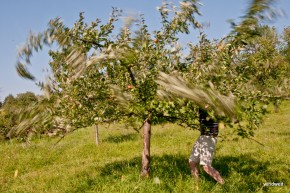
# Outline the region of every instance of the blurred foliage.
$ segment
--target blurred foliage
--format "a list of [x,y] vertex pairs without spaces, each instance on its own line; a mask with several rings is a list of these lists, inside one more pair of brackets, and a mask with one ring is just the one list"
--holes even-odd
[[[158,8],[161,15],[161,28],[152,32],[149,31],[143,14],[137,18],[125,17],[124,25],[120,31],[115,30],[115,22],[122,16],[122,11],[114,8],[108,22],[103,24],[99,19],[89,24],[84,21],[84,14],[80,13],[79,20],[70,28],[66,26],[57,18],[50,21],[48,29],[42,33],[36,35],[30,34],[27,42],[19,52],[17,70],[20,76],[34,80],[33,75],[29,74],[28,67],[33,51],[40,51],[44,45],[50,46],[54,43],[58,45],[58,49],[49,51],[51,58],[50,66],[52,74],[48,86],[49,95],[54,99],[51,104],[52,115],[60,118],[68,125],[75,129],[93,125],[103,122],[120,121],[128,124],[134,129],[138,131],[143,121],[150,117],[153,124],[171,122],[192,128],[198,129],[198,108],[202,108],[209,103],[211,107],[209,113],[212,117],[221,120],[229,127],[235,126],[235,133],[243,137],[253,136],[255,130],[262,121],[263,116],[267,111],[267,105],[271,102],[277,104],[289,96],[289,28],[286,28],[280,38],[275,29],[260,24],[264,19],[277,17],[277,13],[272,7],[274,1],[267,1],[253,0],[239,24],[232,22],[232,32],[224,38],[219,40],[209,40],[202,31],[202,26],[194,17],[199,14],[199,3],[194,0],[180,2],[179,7],[165,1]],[[179,39],[181,33],[190,34],[192,29],[200,31],[199,43],[195,44],[181,45]],[[166,81],[160,84],[160,76],[163,72],[173,79],[179,77],[183,80],[179,84],[186,92],[179,92],[174,82]]]
[[4,139],[8,138],[8,134],[11,129],[20,123],[18,117],[20,108],[26,108],[31,105],[32,105],[38,101],[37,97],[34,93],[30,92],[26,92],[26,93],[19,94],[15,97],[12,95],[8,95],[4,100],[0,110],[0,138]]

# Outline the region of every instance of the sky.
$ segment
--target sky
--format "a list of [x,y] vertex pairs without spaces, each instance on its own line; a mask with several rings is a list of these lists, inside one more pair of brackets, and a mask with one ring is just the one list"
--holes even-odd
[[[112,7],[117,7],[123,10],[125,14],[134,15],[143,13],[150,30],[158,29],[160,25],[160,16],[156,8],[162,4],[162,0],[1,0],[0,3],[0,101],[2,101],[10,94],[15,95],[29,91],[40,94],[41,92],[34,82],[19,77],[15,70],[15,66],[17,58],[17,48],[24,44],[30,31],[37,33],[45,30],[50,19],[60,17],[66,26],[71,26],[78,18],[80,12],[84,12],[86,21],[93,21],[97,18],[106,23],[110,15]],[[228,20],[233,19],[237,21],[240,17],[244,15],[249,4],[249,0],[199,0],[203,5],[200,9],[202,16],[197,18],[199,21],[208,24],[205,32],[210,39],[217,38],[221,38],[230,32],[231,30]],[[48,67],[49,58],[48,53],[49,48],[44,48],[40,53],[34,53],[29,69],[36,77],[38,82],[44,80],[46,74],[45,71]],[[275,26],[280,33],[284,27],[290,26],[290,0],[277,0],[276,7],[284,11],[284,16],[268,24]],[[197,34],[193,34],[189,36],[193,43],[197,38]],[[179,1],[173,0],[177,6]]]

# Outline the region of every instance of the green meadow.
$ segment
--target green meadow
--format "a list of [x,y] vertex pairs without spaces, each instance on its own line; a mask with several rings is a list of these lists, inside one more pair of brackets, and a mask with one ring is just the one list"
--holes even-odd
[[[100,145],[95,145],[95,134],[92,128],[81,129],[68,135],[56,144],[59,138],[51,138],[47,137],[33,140],[29,143],[23,143],[13,140],[0,143],[0,192],[20,192],[54,193],[73,192],[108,192],[112,193],[127,192],[231,192],[290,192],[289,164],[290,146],[290,102],[282,104],[279,113],[271,113],[266,116],[264,124],[258,129],[253,140],[245,139],[225,140],[221,137],[230,136],[230,128],[221,129],[213,165],[225,179],[226,183],[222,185],[218,184],[201,170],[201,178],[198,182],[191,178],[188,163],[188,158],[194,142],[199,135],[198,131],[184,128],[171,124],[153,126],[151,142],[151,177],[143,178],[139,176],[141,164],[142,140],[142,133],[127,129],[121,124],[104,125],[100,127]],[[265,183],[283,183],[283,186],[264,186]]]

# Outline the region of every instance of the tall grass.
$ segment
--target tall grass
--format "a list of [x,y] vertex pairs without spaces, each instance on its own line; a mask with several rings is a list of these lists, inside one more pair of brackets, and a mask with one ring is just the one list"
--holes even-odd
[[[290,102],[283,105],[279,113],[272,113],[267,116],[264,123],[257,131],[254,139],[264,144],[264,147],[253,140],[243,139],[231,141],[219,139],[213,165],[227,181],[224,185],[219,185],[201,170],[201,178],[198,182],[191,178],[187,162],[193,143],[199,135],[198,131],[191,130],[170,124],[154,126],[152,130],[151,159],[151,177],[144,179],[139,176],[141,164],[142,138],[141,134],[127,129],[120,125],[111,125],[108,129],[106,126],[100,127],[100,138],[101,142],[99,146],[95,145],[93,128],[86,128],[73,133],[67,136],[56,145],[54,145],[58,139],[50,138],[36,139],[29,144],[23,144],[16,141],[0,142],[0,192],[52,192],[56,193],[71,192],[181,192],[286,192],[290,190],[289,167],[289,148]],[[267,187],[262,185],[267,182],[284,182],[284,187]],[[229,128],[220,131],[222,137],[229,133]]]

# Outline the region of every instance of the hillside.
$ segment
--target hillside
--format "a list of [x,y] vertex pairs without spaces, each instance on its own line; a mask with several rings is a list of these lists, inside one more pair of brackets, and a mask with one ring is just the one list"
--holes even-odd
[[[29,144],[21,144],[16,141],[2,142],[0,147],[0,192],[113,192],[223,192],[290,192],[289,146],[290,138],[289,126],[290,122],[290,102],[282,105],[279,113],[271,113],[265,118],[265,122],[257,131],[253,140],[241,139],[231,141],[219,139],[213,165],[219,171],[226,181],[225,185],[219,185],[204,173],[201,174],[201,179],[198,183],[191,178],[187,162],[193,143],[198,136],[198,132],[173,125],[167,125],[153,126],[152,131],[151,154],[151,177],[143,180],[139,175],[141,164],[142,138],[141,134],[127,129],[122,125],[105,125],[100,128],[100,146],[95,146],[94,141],[94,130],[90,128],[79,130],[67,136],[56,145],[58,138],[47,138],[34,140]],[[283,183],[283,187],[267,187],[263,184],[272,182]],[[221,137],[229,135],[228,129],[221,130]]]

